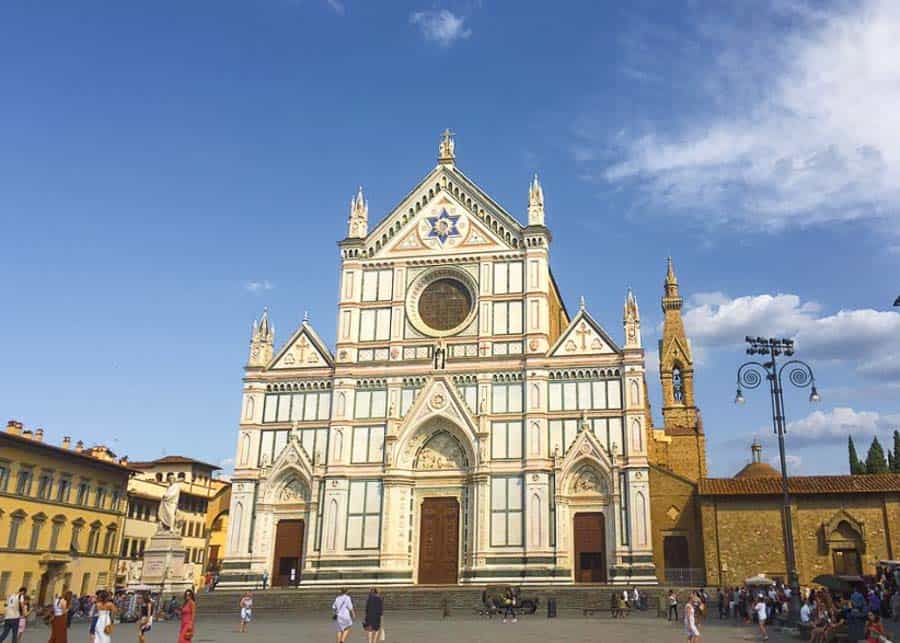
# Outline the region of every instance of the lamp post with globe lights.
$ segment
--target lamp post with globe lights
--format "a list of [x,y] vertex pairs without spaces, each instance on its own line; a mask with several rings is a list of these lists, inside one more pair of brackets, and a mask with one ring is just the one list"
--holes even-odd
[[745,337],[748,346],[746,354],[765,356],[766,361],[748,361],[739,367],[737,373],[737,389],[735,399],[736,404],[744,404],[743,388],[752,389],[759,387],[764,378],[769,382],[772,410],[773,428],[778,438],[783,498],[783,524],[788,583],[791,589],[790,612],[790,621],[796,623],[799,619],[800,603],[799,580],[796,567],[785,446],[786,425],[783,392],[783,374],[787,369],[789,382],[797,388],[810,388],[809,402],[816,404],[820,399],[812,369],[807,363],[797,359],[789,359],[782,364],[776,363],[779,356],[790,358],[794,355],[794,341],[789,339],[754,337]]

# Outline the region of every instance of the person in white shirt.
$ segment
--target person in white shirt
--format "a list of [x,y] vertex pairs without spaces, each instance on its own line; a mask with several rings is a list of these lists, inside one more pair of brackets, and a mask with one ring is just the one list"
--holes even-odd
[[809,602],[803,604],[800,611],[800,615],[801,623],[805,624],[809,624],[811,620],[811,606]]
[[697,643],[700,637],[700,633],[695,618],[695,612],[696,606],[701,602],[697,594],[692,594],[686,603],[684,609],[684,627],[688,643]]
[[22,587],[16,593],[9,596],[6,601],[4,612],[4,616],[3,631],[0,635],[0,643],[6,640],[7,636],[11,633],[11,639],[12,643],[17,643],[18,638],[19,622],[23,612],[24,597],[26,593],[26,588]]
[[767,611],[766,604],[762,594],[760,594],[754,606],[758,620],[758,625],[762,638],[764,641],[768,640],[767,632],[765,622],[766,624]]

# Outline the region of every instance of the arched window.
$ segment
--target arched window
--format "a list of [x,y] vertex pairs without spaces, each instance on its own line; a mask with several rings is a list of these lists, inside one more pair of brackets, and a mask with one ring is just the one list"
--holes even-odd
[[673,368],[672,376],[673,396],[674,401],[679,402],[683,402],[684,400],[683,379],[680,367],[677,366]]

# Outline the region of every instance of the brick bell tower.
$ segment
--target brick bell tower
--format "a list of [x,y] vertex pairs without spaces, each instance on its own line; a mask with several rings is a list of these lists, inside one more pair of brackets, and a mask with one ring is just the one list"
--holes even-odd
[[681,314],[683,303],[671,258],[669,256],[661,306],[664,316],[663,335],[659,343],[659,363],[662,392],[662,410],[665,435],[673,439],[669,447],[669,463],[673,470],[680,469],[679,473],[695,480],[706,475],[705,439],[699,411],[696,405],[694,391],[694,367],[690,343],[686,335]]

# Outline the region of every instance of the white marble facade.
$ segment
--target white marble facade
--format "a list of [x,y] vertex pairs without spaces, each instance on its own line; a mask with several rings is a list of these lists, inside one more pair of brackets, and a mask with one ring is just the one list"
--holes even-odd
[[274,581],[280,573],[275,547],[279,521],[302,520],[302,554],[297,573],[298,584],[417,584],[428,562],[421,541],[424,502],[437,498],[456,499],[458,512],[457,529],[444,546],[457,548],[455,583],[572,583],[579,579],[574,516],[580,513],[602,514],[605,533],[602,574],[609,583],[655,583],[652,555],[643,352],[636,302],[628,292],[621,346],[593,320],[582,304],[572,316],[565,312],[549,268],[551,232],[544,224],[543,192],[536,177],[529,187],[528,225],[522,225],[455,167],[454,147],[444,138],[438,165],[382,221],[370,229],[362,190],[352,199],[348,237],[340,243],[341,277],[336,344],[332,352],[306,320],[276,352],[273,327],[266,313],[255,326],[245,376],[223,584],[247,584],[267,569]]

